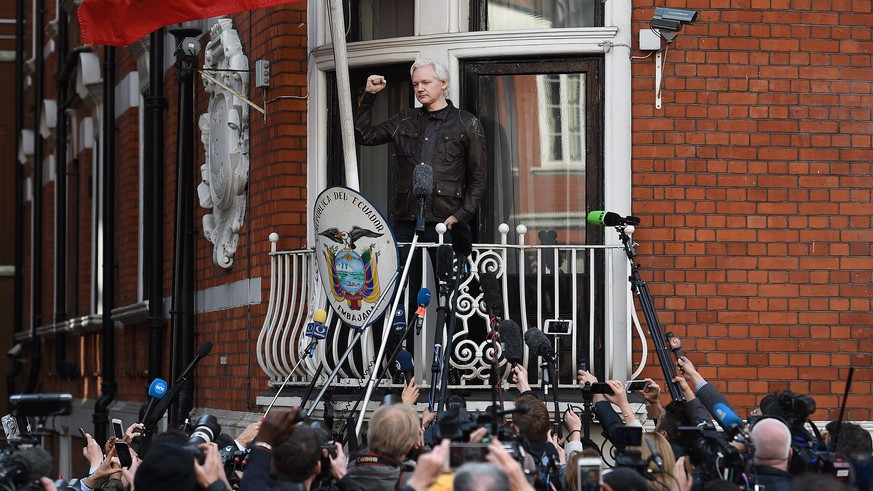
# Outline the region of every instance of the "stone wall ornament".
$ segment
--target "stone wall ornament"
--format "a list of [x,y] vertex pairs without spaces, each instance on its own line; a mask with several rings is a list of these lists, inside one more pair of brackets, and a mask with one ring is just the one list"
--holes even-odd
[[[203,216],[203,229],[205,237],[214,244],[213,259],[215,265],[228,270],[232,265],[245,215],[249,165],[249,107],[244,101],[226,89],[203,77],[205,91],[210,95],[208,111],[200,116],[199,123],[206,161],[201,167],[202,180],[197,189],[200,205],[213,211]],[[211,38],[205,49],[204,70],[227,86],[243,96],[248,98],[249,76],[249,59],[243,52],[239,36],[230,19],[219,19],[210,30]]]

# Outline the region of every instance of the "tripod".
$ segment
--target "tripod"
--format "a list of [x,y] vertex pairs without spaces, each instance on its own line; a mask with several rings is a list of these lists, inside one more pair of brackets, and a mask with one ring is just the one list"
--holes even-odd
[[683,403],[686,399],[680,384],[673,381],[677,374],[670,355],[671,351],[655,309],[653,301],[647,283],[641,279],[639,272],[640,266],[633,261],[636,256],[635,245],[626,229],[628,225],[623,222],[615,227],[624,246],[625,251],[631,266],[631,273],[629,277],[631,288],[636,294],[642,310],[665,378],[665,382],[674,401]]
[[590,439],[590,425],[592,418],[593,394],[590,382],[586,382],[582,388],[583,399],[582,434],[580,441],[584,448],[590,447],[593,448],[598,448],[596,444]]

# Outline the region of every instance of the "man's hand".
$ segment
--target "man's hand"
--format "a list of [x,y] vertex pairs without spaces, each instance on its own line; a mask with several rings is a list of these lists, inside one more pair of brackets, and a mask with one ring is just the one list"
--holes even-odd
[[489,452],[486,458],[488,461],[493,463],[505,471],[509,479],[511,491],[533,491],[534,489],[527,480],[521,466],[503,447],[499,440],[495,438],[489,445]]
[[580,388],[584,387],[585,383],[588,382],[592,384],[598,382],[597,377],[590,373],[584,370],[577,370],[577,378]]
[[682,375],[677,375],[673,380],[673,382],[679,384],[686,398],[686,402],[695,399],[696,397],[693,391],[690,387],[686,379]]
[[528,373],[526,369],[523,365],[519,364],[511,369],[512,375],[512,380],[516,385],[520,393],[523,393],[531,390],[528,380]]
[[366,91],[370,93],[375,94],[381,91],[386,87],[387,83],[386,79],[380,75],[372,75],[368,77],[366,84]]
[[705,380],[696,370],[694,366],[688,358],[684,356],[678,357],[678,364],[680,369],[684,374],[689,383],[693,390],[698,385],[704,382]]
[[245,448],[252,442],[257,435],[260,429],[261,424],[261,420],[255,422],[248,425],[240,434],[235,440],[241,445]]
[[[567,429],[571,432],[577,431],[577,430],[581,432],[582,426],[581,419],[572,409],[568,407],[564,414],[564,423]],[[579,439],[582,437],[575,434],[568,435],[568,440],[571,438]]]
[[450,215],[444,222],[444,223],[448,229],[451,229],[454,224],[459,222],[459,221],[454,215]]
[[646,385],[642,392],[647,408],[648,417],[652,419],[658,419],[663,412],[663,408],[660,399],[660,386],[650,378],[645,378]]
[[263,421],[260,426],[256,439],[269,445],[274,446],[282,443],[288,439],[296,428],[296,424],[292,424],[301,408],[297,407],[293,407],[288,411],[278,411],[270,412]]
[[94,468],[98,467],[104,458],[102,450],[99,445],[90,434],[86,433],[86,444],[82,451],[83,455],[89,462],[90,467]]
[[566,464],[566,454],[563,448],[559,443],[557,435],[553,434],[551,428],[547,433],[547,441],[552,444],[555,448],[558,455],[558,464]]
[[432,412],[428,407],[425,407],[422,412],[422,425],[423,429],[426,429],[436,420],[437,414],[436,412]]
[[127,487],[128,485],[131,491],[133,491],[134,483],[134,477],[137,470],[141,462],[141,460],[136,452],[133,448],[129,449],[131,456],[131,466],[128,468],[121,468],[122,476],[122,481]]
[[686,468],[691,464],[686,462],[687,460],[686,456],[683,456],[675,461],[673,473],[675,478],[671,482],[671,491],[689,491],[692,489],[693,485],[692,469]]
[[195,459],[194,465],[197,484],[201,489],[205,489],[215,482],[221,480],[229,491],[231,487],[226,477],[219,451],[216,443],[204,443],[197,446],[204,455],[204,462],[202,465]]
[[141,436],[145,432],[144,426],[140,423],[132,423],[127,429],[124,436],[124,441],[129,445],[133,442],[134,438]]
[[469,440],[470,443],[481,443],[484,438],[488,435],[488,429],[485,427],[480,427],[470,433]]
[[414,472],[407,483],[412,488],[416,491],[422,491],[427,489],[436,481],[440,474],[448,456],[451,440],[447,439],[443,439],[441,443],[430,452],[422,455],[418,459]]
[[[343,450],[342,445],[338,442],[334,442],[336,450],[336,456],[330,458],[331,462],[331,475],[337,480],[341,480],[347,473],[347,460]],[[327,452],[326,448],[323,452]]]
[[415,382],[414,376],[410,378],[409,383],[405,385],[403,390],[401,396],[403,403],[412,406],[416,403],[419,395],[419,389]]

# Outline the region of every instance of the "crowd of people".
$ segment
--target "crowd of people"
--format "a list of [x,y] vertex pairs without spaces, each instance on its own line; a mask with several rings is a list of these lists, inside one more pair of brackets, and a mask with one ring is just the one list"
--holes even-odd
[[[811,398],[789,393],[766,396],[746,421],[731,421],[732,410],[726,398],[700,375],[688,358],[679,358],[680,375],[671,381],[681,386],[685,400],[663,406],[660,386],[648,378],[641,395],[653,427],[645,432],[622,382],[605,381],[612,393],[591,393],[597,378],[587,371],[578,370],[579,387],[588,397],[585,411],[570,405],[563,416],[564,438],[557,438],[547,404],[532,391],[523,365],[512,368],[511,378],[519,392],[510,410],[471,415],[461,397],[451,397],[439,417],[426,408],[417,412],[418,388],[412,379],[397,403],[385,402],[372,413],[360,448],[350,452],[327,427],[304,419],[298,408],[272,412],[247,428],[235,439],[223,434],[208,442],[175,430],[159,434],[148,444],[142,457],[136,451],[142,425],[132,424],[122,439],[110,438],[102,448],[89,434],[82,452],[90,467],[86,476],[65,484],[66,489],[159,491],[288,490],[337,489],[342,491],[445,490],[531,490],[584,491],[596,489],[623,491],[646,490],[755,490],[764,491],[869,489],[873,438],[857,423],[830,422],[822,435],[808,420]],[[599,422],[605,442],[599,446],[589,439],[585,420],[591,412]],[[49,478],[41,479],[44,490],[58,489]],[[119,456],[119,448],[131,455],[129,462]]]

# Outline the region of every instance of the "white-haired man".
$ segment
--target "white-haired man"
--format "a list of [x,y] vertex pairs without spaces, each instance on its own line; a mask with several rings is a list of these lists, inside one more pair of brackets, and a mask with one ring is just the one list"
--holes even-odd
[[788,465],[792,454],[791,447],[792,436],[790,430],[782,421],[772,418],[766,418],[756,422],[751,431],[751,442],[753,446],[753,459],[756,489],[764,491],[790,491],[792,486],[793,478],[788,472]]

